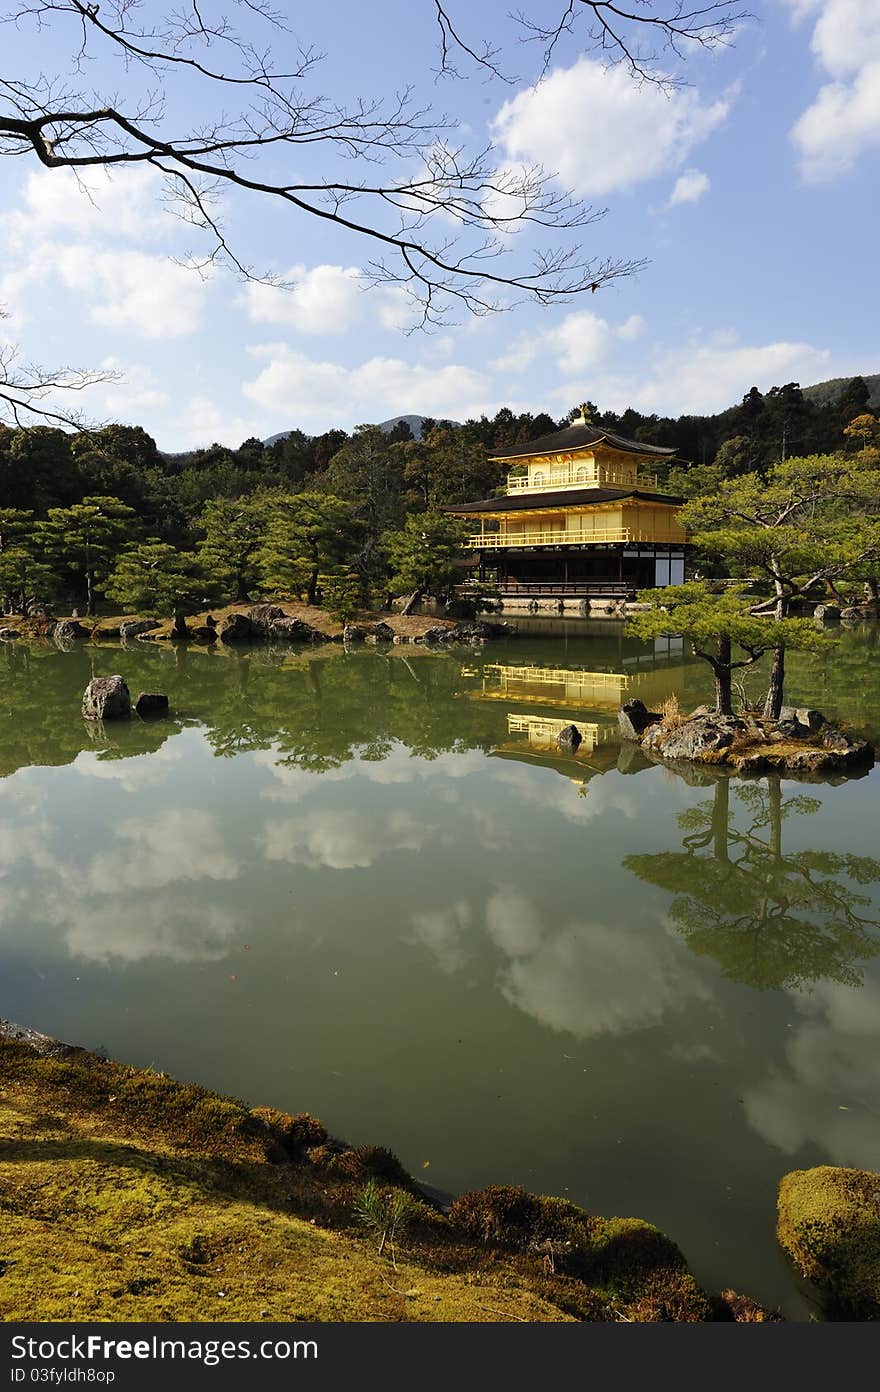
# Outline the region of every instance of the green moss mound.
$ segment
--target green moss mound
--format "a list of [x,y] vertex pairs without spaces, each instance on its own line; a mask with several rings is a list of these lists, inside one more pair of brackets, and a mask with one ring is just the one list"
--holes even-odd
[[[517,1321],[689,1321],[730,1317],[700,1291],[675,1243],[641,1220],[599,1218],[565,1201],[503,1186],[463,1195],[446,1214],[425,1196],[392,1153],[381,1146],[351,1146],[330,1136],[317,1118],[247,1105],[148,1070],[133,1069],[42,1039],[42,1047],[0,1035],[0,1319],[55,1321],[329,1320]],[[366,1187],[390,1205],[402,1189],[409,1197],[406,1231],[382,1245],[358,1217]]]
[[801,1271],[824,1295],[829,1316],[867,1320],[880,1319],[880,1174],[862,1170],[825,1166],[787,1173],[779,1187],[777,1236],[780,1244]]

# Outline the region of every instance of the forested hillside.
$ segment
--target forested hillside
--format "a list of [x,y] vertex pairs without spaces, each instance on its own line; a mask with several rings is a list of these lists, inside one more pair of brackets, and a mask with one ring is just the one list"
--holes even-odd
[[[430,584],[451,584],[450,557],[460,553],[460,525],[436,511],[445,504],[484,497],[503,487],[505,470],[489,456],[553,431],[567,421],[507,410],[462,424],[425,420],[419,441],[404,418],[390,431],[373,424],[311,437],[296,429],[269,445],[253,437],[234,447],[222,442],[181,455],[164,455],[142,427],[116,424],[72,434],[43,424],[24,429],[0,425],[0,587],[8,613],[56,597],[83,596],[91,607],[105,597],[127,608],[186,608],[212,596],[337,591],[337,607],[348,609],[395,584],[419,590],[425,569],[420,551],[430,551]],[[753,387],[738,405],[716,416],[659,417],[628,410],[619,415],[591,405],[592,422],[638,440],[676,448],[675,461],[660,468],[667,490],[689,496],[711,493],[725,479],[757,475],[794,456],[850,453],[876,446],[877,422],[868,409],[870,394],[866,381],[855,377],[820,404],[791,382],[763,394]]]

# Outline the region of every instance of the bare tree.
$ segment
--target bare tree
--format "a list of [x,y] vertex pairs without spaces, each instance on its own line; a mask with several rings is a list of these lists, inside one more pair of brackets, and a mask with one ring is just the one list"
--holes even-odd
[[[101,383],[109,383],[119,379],[119,374],[112,371],[93,371],[68,367],[46,369],[23,360],[15,345],[0,338],[0,424],[21,428],[38,422],[83,430],[87,423],[87,414],[73,407],[56,406],[59,394],[64,398]],[[9,318],[7,312],[0,306],[0,321]]]
[[[585,253],[577,237],[604,214],[557,186],[552,171],[500,161],[491,145],[473,151],[457,136],[455,121],[417,102],[410,87],[390,97],[360,98],[346,105],[319,93],[315,86],[321,54],[296,42],[268,0],[216,0],[183,0],[172,10],[153,0],[0,0],[0,48],[4,29],[33,44],[34,70],[29,77],[0,72],[0,154],[34,160],[48,170],[118,170],[147,165],[163,175],[167,206],[200,233],[200,251],[185,260],[198,270],[224,264],[241,277],[284,285],[276,272],[251,265],[227,234],[223,206],[230,195],[262,200],[360,238],[373,250],[365,259],[365,281],[398,287],[413,303],[412,327],[441,324],[457,309],[482,316],[526,300],[546,304],[566,301],[638,271],[644,261]],[[658,48],[684,55],[694,45],[711,47],[726,40],[745,13],[723,0],[688,10],[682,0],[630,0],[632,10],[601,0],[534,0],[529,13],[509,18],[503,37],[540,46],[539,77],[562,41],[571,37],[628,66],[637,80],[676,81],[653,66]],[[0,364],[0,401],[16,421],[29,411],[60,423],[76,420],[39,404],[60,389],[83,389],[106,374],[39,371],[7,357]],[[418,0],[439,27],[439,77],[463,76],[454,64],[463,59],[490,77],[509,81],[497,42],[464,34],[457,11],[463,0]],[[180,124],[180,99],[211,114],[200,125]],[[62,56],[57,74],[41,70],[46,38]],[[112,82],[118,69],[124,96],[88,81]],[[514,233],[524,233],[529,252],[518,255]]]
[[[657,67],[661,59],[682,61],[695,49],[712,50],[731,41],[737,30],[754,16],[732,0],[706,0],[705,4],[688,5],[685,0],[632,0],[626,5],[610,0],[533,0],[528,12],[520,9],[511,16],[521,43],[537,49],[539,74],[543,77],[564,40],[571,40],[584,52],[599,54],[608,64],[624,63],[636,80],[653,82],[666,88],[681,84],[680,74]],[[502,46],[496,41],[469,38],[454,13],[466,7],[458,0],[433,0],[440,34],[441,72],[453,76],[462,75],[455,63],[464,59],[507,81],[512,80],[504,65]]]

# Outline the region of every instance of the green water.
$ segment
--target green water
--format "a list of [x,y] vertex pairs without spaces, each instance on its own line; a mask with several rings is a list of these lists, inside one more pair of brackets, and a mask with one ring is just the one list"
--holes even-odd
[[[293,1111],[310,1109],[346,1139],[390,1145],[417,1176],[447,1191],[505,1181],[568,1197],[596,1211],[648,1217],[675,1238],[707,1287],[733,1286],[803,1319],[810,1309],[773,1241],[777,1181],[787,1169],[827,1162],[880,1168],[880,773],[840,785],[684,779],[617,745],[614,714],[621,692],[694,704],[709,692],[703,670],[674,650],[627,641],[610,625],[524,623],[517,641],[435,655],[419,649],[225,651],[0,645],[0,1014],[123,1059]],[[880,651],[876,633],[861,631],[825,657],[792,660],[791,693],[874,736],[880,735]],[[166,690],[174,713],[166,722],[92,728],[79,719],[79,698],[90,675],[121,671],[134,691]],[[586,733],[577,759],[552,753],[546,744],[572,718]]]

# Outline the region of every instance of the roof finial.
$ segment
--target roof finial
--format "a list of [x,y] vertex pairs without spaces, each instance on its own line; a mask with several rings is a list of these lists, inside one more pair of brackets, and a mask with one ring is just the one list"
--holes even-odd
[[585,426],[590,424],[591,408],[589,402],[584,402],[579,407],[579,416],[574,419],[572,424]]

